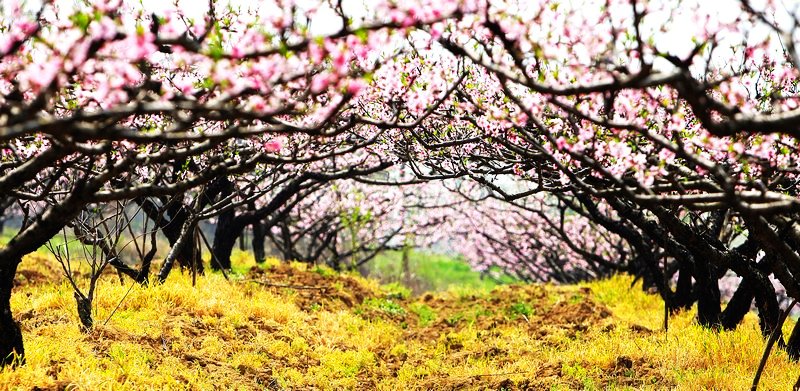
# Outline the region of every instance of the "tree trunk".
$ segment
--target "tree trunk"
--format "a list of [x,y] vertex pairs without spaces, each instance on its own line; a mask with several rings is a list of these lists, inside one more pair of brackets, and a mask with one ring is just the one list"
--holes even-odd
[[21,258],[17,258],[7,262],[3,262],[0,266],[0,365],[4,366],[20,364],[24,363],[24,352],[23,341],[20,327],[13,318],[10,306],[10,300],[14,282],[14,277]]
[[721,324],[724,329],[729,330],[735,329],[749,311],[755,297],[755,293],[752,288],[753,284],[746,279],[743,279],[731,298],[722,314],[721,320]]
[[698,321],[703,327],[718,328],[721,324],[721,300],[718,282],[713,266],[703,261],[695,262],[695,276],[697,289],[698,309]]
[[265,247],[265,238],[266,234],[264,224],[259,221],[252,225],[253,231],[252,246],[255,260],[257,263],[261,263],[265,262],[266,258]]
[[800,360],[800,321],[794,327],[792,332],[785,347],[788,354],[790,358],[794,361]]
[[198,229],[196,221],[186,221],[181,228],[181,232],[177,240],[170,250],[161,267],[158,274],[158,279],[160,283],[164,283],[171,270],[181,250],[186,248],[186,244],[190,242],[193,246],[196,239],[195,230]]
[[[163,211],[150,200],[145,198],[135,200],[142,208],[145,213],[152,221],[156,222],[166,238],[171,247],[174,247],[180,236],[182,228],[188,218],[188,214],[184,205],[177,205],[170,208],[166,217]],[[202,275],[204,271],[202,260],[200,254],[193,251],[197,244],[194,237],[184,241],[180,248],[177,249],[176,262],[184,269],[193,270]]]
[[678,277],[675,292],[672,298],[671,303],[670,311],[673,312],[681,310],[690,309],[694,302],[694,298],[692,286],[692,282],[691,267],[682,263],[680,264],[678,272]]
[[762,334],[765,338],[769,338],[773,330],[777,327],[780,316],[780,308],[775,291],[771,282],[764,274],[759,274],[758,270],[752,270],[752,280],[754,284],[755,303],[758,310],[759,319],[759,323]]
[[81,324],[82,324],[81,331],[86,332],[90,331],[93,326],[93,320],[91,312],[91,300],[83,296],[77,292],[75,292],[74,295],[77,305],[77,310]]
[[7,212],[9,208],[13,205],[15,198],[11,197],[2,197],[0,203],[0,233],[4,232],[5,227],[5,223],[10,219],[10,217]]
[[411,277],[410,262],[410,246],[404,246],[402,254],[402,262],[401,260],[402,268],[402,274],[403,284],[408,287],[412,286],[411,285],[411,281],[412,275]]
[[231,209],[219,215],[213,241],[212,250],[213,255],[211,265],[213,270],[231,269],[231,254],[237,240],[242,233],[243,227],[235,221],[235,212]]
[[241,234],[239,235],[238,242],[239,246],[239,250],[243,252],[247,250],[246,239],[246,230],[243,229]]

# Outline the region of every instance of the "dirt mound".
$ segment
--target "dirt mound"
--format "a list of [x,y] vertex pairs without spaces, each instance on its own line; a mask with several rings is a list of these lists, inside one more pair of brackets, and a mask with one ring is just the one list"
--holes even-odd
[[[670,389],[676,385],[665,378],[655,365],[642,358],[633,358],[625,356],[620,356],[615,360],[593,377],[592,383],[599,389],[613,389],[622,388],[643,389]],[[523,374],[523,379],[516,381],[506,376],[490,376],[480,377],[474,380],[473,385],[483,389],[528,390],[552,389],[555,384],[566,386],[570,389],[586,389],[587,385],[580,380],[572,378],[568,368],[573,367],[591,367],[592,365],[580,362],[570,363],[560,363],[546,364],[534,373]]]
[[[458,329],[467,324],[479,329],[492,330],[497,328],[527,326],[532,334],[542,337],[556,329],[568,330],[572,332],[588,330],[594,326],[601,328],[612,315],[611,311],[606,307],[593,301],[589,291],[550,292],[541,285],[530,285],[522,286],[512,285],[497,288],[487,295],[472,295],[457,297],[447,294],[426,294],[416,304],[423,305],[436,315],[437,320],[425,329],[410,331],[410,337],[425,338],[436,338],[443,333]],[[419,315],[412,314],[408,320],[414,322],[419,321]]]
[[549,322],[557,324],[566,325],[595,324],[602,320],[611,316],[611,312],[605,306],[596,304],[590,299],[587,298],[577,303],[559,302],[546,313],[546,317]]
[[59,265],[50,257],[36,253],[32,253],[25,256],[17,271],[14,280],[14,286],[17,287],[28,285],[38,285],[56,282],[63,278],[64,274]]
[[643,358],[633,358],[626,356],[620,356],[604,370],[601,382],[604,387],[612,385],[639,388],[646,386],[652,387],[667,388],[674,386],[671,382],[665,380],[663,375],[659,369],[652,363]]
[[361,304],[366,298],[375,297],[378,293],[371,290],[355,278],[337,273],[323,268],[313,268],[309,270],[291,264],[281,263],[270,268],[253,267],[247,272],[246,281],[264,286],[265,288],[281,294],[292,292],[295,303],[303,310],[313,310],[323,308],[330,310],[351,308]]

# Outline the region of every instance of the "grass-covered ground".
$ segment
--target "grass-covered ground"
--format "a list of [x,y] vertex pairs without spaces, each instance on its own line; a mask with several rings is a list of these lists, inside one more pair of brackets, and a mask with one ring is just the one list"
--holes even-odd
[[411,250],[408,255],[410,273],[407,276],[402,267],[402,251],[386,251],[376,256],[366,267],[370,277],[385,283],[395,282],[404,284],[417,293],[427,291],[443,291],[454,287],[463,288],[491,289],[498,285],[512,283],[513,279],[498,272],[493,273],[496,277],[481,274],[473,271],[467,263],[460,259],[441,254],[430,253]]
[[[748,390],[764,345],[752,316],[735,332],[714,333],[694,325],[690,312],[673,318],[668,332],[661,330],[663,307],[657,297],[645,295],[626,276],[579,286],[508,286],[460,288],[412,297],[399,285],[381,286],[377,282],[324,269],[271,261],[266,269],[257,268],[238,274],[239,280],[228,282],[219,274],[199,278],[193,288],[190,276],[175,274],[163,285],[145,287],[121,284],[112,274],[102,281],[94,313],[97,325],[89,334],[80,332],[71,290],[66,283],[52,283],[59,271],[44,257],[37,254],[24,262],[12,304],[23,329],[27,350],[27,364],[19,369],[0,371],[0,389],[240,389],[672,389]],[[778,349],[770,357],[760,389],[790,390],[800,372]],[[235,262],[253,262],[240,255]]]

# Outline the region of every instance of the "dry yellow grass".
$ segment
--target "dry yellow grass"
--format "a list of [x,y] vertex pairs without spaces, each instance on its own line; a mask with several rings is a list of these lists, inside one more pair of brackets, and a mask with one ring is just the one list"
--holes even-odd
[[[42,257],[24,262],[28,281],[16,289],[12,305],[24,331],[28,364],[18,369],[0,371],[0,389],[63,388],[86,390],[111,389],[518,389],[683,389],[748,390],[764,345],[754,317],[749,316],[744,325],[734,332],[715,333],[694,325],[691,312],[672,317],[669,333],[661,331],[663,307],[658,299],[629,286],[632,280],[623,276],[580,286],[509,286],[490,292],[451,291],[409,300],[397,291],[357,277],[270,261],[271,270],[253,271],[239,281],[228,282],[218,275],[202,276],[192,288],[190,276],[175,274],[163,285],[145,287],[122,285],[112,275],[102,280],[94,314],[97,327],[87,335],[79,330],[74,301],[68,284],[35,282],[53,272]],[[763,390],[788,390],[800,372],[777,348],[770,358],[760,385]],[[121,305],[108,323],[104,323],[121,300]]]

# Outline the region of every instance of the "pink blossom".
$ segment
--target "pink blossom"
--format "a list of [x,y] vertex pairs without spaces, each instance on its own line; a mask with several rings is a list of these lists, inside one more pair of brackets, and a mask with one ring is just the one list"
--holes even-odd
[[60,58],[54,58],[42,64],[37,64],[37,66],[28,73],[29,81],[34,88],[43,88],[49,86],[54,80],[61,69],[62,65],[62,62]]
[[93,40],[109,40],[115,36],[116,32],[117,26],[110,18],[104,17],[99,22],[95,22],[89,25],[89,33]]
[[325,55],[325,51],[324,47],[320,45],[315,42],[310,43],[308,48],[310,60],[317,64],[321,63]]
[[276,140],[272,140],[265,142],[263,146],[265,151],[269,153],[279,153],[282,148],[282,144],[280,141]]
[[122,42],[125,52],[125,56],[131,60],[136,61],[143,59],[156,51],[156,47],[153,43],[154,38],[153,34],[149,32],[144,32],[146,33],[136,35],[128,38]]
[[335,80],[335,75],[326,73],[321,73],[316,75],[312,78],[311,91],[316,94],[320,93],[327,89],[331,82]]
[[341,53],[336,54],[333,59],[333,64],[334,68],[338,70],[340,74],[348,73],[347,72],[347,60],[346,56],[344,52],[339,52]]
[[244,51],[241,46],[235,44],[231,50],[231,56],[234,58],[238,59],[243,58],[245,54]]
[[560,150],[564,150],[567,145],[567,142],[565,138],[564,137],[560,137],[556,140],[557,148]]
[[355,80],[350,80],[347,85],[347,93],[351,95],[356,95],[366,87],[366,83],[364,80],[360,79],[353,79]]

